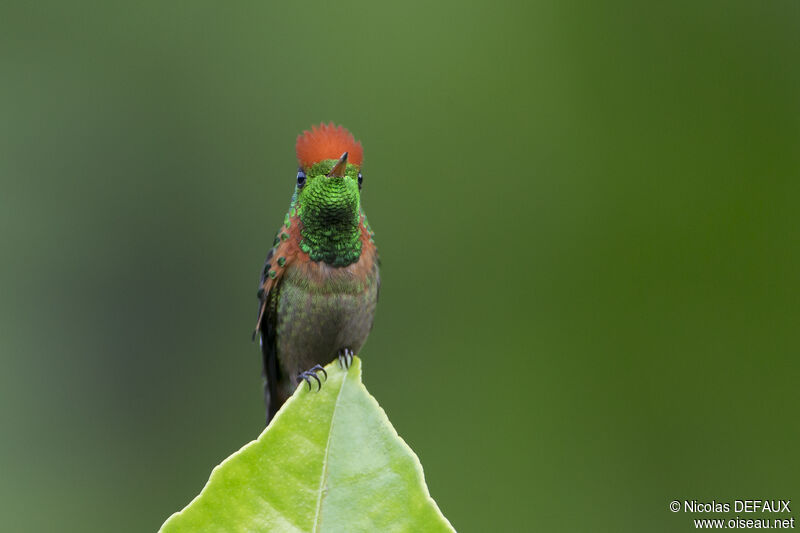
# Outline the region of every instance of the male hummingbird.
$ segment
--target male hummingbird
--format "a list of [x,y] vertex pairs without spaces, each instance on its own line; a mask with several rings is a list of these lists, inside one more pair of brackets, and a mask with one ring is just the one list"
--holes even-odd
[[330,123],[317,125],[297,137],[296,150],[299,168],[289,210],[268,254],[259,281],[259,314],[254,334],[260,337],[265,381],[264,392],[268,423],[303,379],[311,389],[311,379],[321,388],[318,372],[326,373],[321,367],[338,356],[343,366],[348,366],[365,342],[372,326],[380,284],[378,255],[370,227],[361,205],[363,147],[348,130]]

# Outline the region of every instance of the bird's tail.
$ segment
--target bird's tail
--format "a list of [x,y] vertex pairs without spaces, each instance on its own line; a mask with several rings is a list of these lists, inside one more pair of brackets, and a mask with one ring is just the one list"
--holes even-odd
[[266,412],[266,424],[268,425],[277,412],[280,407],[280,402],[277,389],[280,378],[277,360],[276,348],[273,336],[269,334],[271,332],[262,330],[259,339],[261,346],[263,365],[264,389],[264,400]]

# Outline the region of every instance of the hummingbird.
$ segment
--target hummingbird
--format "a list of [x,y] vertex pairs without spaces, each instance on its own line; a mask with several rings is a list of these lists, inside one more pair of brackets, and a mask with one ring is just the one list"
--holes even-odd
[[372,327],[380,286],[379,259],[373,233],[361,205],[363,147],[348,130],[332,123],[315,126],[297,136],[296,149],[298,167],[294,189],[289,209],[267,255],[261,274],[257,295],[259,302],[257,322],[253,338],[258,335],[263,358],[264,392],[267,425],[300,383],[305,381],[310,390],[313,382],[320,390],[327,375],[322,366],[338,357],[341,365],[346,369],[364,344]]

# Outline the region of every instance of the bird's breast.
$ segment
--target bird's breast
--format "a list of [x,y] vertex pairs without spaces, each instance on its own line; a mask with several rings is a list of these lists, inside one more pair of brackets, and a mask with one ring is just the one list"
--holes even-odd
[[333,267],[322,262],[306,261],[294,263],[286,270],[278,292],[276,337],[278,357],[287,372],[294,375],[317,364],[326,364],[335,358],[340,350],[348,348],[357,352],[365,342],[371,328],[376,305],[379,281],[377,261],[373,254],[362,254],[359,261],[346,267]]

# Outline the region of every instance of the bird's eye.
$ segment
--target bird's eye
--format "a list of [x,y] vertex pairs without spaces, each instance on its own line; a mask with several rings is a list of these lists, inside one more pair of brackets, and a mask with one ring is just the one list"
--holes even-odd
[[303,187],[306,181],[306,176],[302,169],[298,171],[297,176],[297,185],[300,189],[301,188]]
[[359,188],[361,188],[363,180],[363,177],[361,172],[359,172],[357,177],[358,179],[358,184]]

